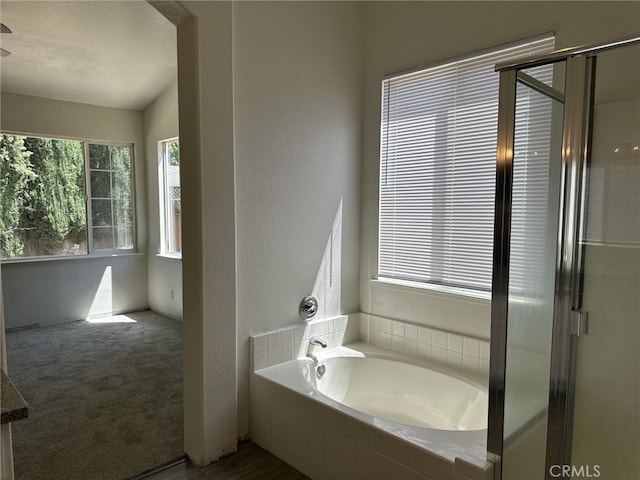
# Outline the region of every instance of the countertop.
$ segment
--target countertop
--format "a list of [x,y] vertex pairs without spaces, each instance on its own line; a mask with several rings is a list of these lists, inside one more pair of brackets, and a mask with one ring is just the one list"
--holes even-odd
[[3,424],[27,418],[29,413],[27,404],[3,370],[1,372],[1,397],[0,401],[1,419],[1,423]]

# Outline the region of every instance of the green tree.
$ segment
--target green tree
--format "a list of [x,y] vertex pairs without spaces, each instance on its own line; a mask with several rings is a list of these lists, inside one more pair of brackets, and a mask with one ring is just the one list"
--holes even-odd
[[77,141],[61,140],[28,137],[24,139],[25,147],[32,153],[30,158],[35,176],[29,179],[27,186],[29,193],[29,200],[24,206],[21,221],[25,240],[30,255],[52,255],[70,252],[68,242],[78,245],[86,238],[86,216],[83,181],[84,167],[82,143]]
[[168,150],[170,165],[173,166],[179,166],[180,164],[179,141],[175,141],[168,144]]
[[7,135],[0,135],[0,258],[13,258],[22,256],[24,252],[24,243],[23,232],[19,229],[22,209],[29,198],[28,183],[36,179],[30,160],[31,152],[27,151],[22,137]]

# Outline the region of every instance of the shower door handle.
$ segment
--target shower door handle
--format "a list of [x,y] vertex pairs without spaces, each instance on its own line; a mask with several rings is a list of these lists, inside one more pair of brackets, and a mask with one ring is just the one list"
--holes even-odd
[[579,337],[587,335],[588,316],[588,312],[581,310],[573,310],[571,313],[571,317],[570,334]]

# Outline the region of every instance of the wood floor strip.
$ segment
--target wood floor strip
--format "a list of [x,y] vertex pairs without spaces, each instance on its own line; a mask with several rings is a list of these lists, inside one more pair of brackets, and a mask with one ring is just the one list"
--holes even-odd
[[178,464],[150,476],[145,477],[144,480],[309,480],[306,476],[252,442],[248,441],[240,444],[239,449],[237,453],[205,467],[198,467],[189,462]]

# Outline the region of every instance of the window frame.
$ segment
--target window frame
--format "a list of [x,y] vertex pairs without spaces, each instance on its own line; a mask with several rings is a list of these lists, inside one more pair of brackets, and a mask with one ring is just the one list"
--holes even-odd
[[[478,59],[483,56],[506,51],[515,47],[524,47],[529,44],[546,40],[555,44],[555,34],[551,32],[545,34],[512,42],[426,65],[386,75],[379,84],[381,101],[379,110],[380,126],[378,139],[379,143],[377,197],[376,242],[373,269],[370,281],[382,286],[387,285],[397,288],[408,289],[417,293],[431,291],[437,294],[457,295],[463,298],[489,300],[491,296],[491,279],[489,279],[489,289],[481,289],[463,285],[454,285],[424,280],[387,276],[381,273],[382,193],[382,179],[388,167],[386,153],[383,148],[388,140],[384,138],[390,126],[385,126],[385,112],[388,108],[387,101],[387,82],[391,79],[410,75],[416,73],[443,68],[466,61]],[[493,208],[490,213],[493,217]],[[519,56],[524,55],[520,51]],[[432,100],[434,104],[438,100]]]
[[[87,221],[87,233],[88,251],[86,255],[106,255],[136,253],[138,251],[137,246],[137,216],[136,199],[135,176],[135,144],[109,141],[98,141],[84,139],[83,143],[85,159],[85,198]],[[101,171],[100,169],[91,169],[89,155],[90,145],[97,145],[111,147],[128,147],[130,152],[130,169],[129,176],[131,188],[132,218],[132,242],[133,246],[129,248],[94,249],[93,229],[95,228],[92,221],[92,200],[99,197],[93,197],[90,184],[91,180],[90,175],[91,170]]]
[[[168,145],[175,142],[179,143],[179,136],[174,137],[158,141],[159,175],[159,216],[160,238],[160,255],[171,258],[182,259],[182,247],[179,251],[175,251],[170,248],[172,242],[175,246],[175,239],[170,239],[169,229],[172,224],[169,218],[171,214],[170,209],[168,204],[169,200],[169,179],[168,162],[169,158],[168,153]],[[181,182],[180,173],[178,169],[178,177],[180,181],[180,193],[181,191]],[[182,246],[182,242],[180,237],[180,246]]]
[[[138,240],[136,186],[135,142],[123,142],[107,140],[98,140],[89,138],[8,130],[0,130],[0,135],[4,135],[44,139],[78,142],[82,143],[83,160],[84,192],[87,249],[86,253],[30,256],[10,258],[0,258],[0,263],[20,263],[65,260],[75,260],[113,256],[139,255]],[[130,175],[132,214],[132,240],[133,246],[129,248],[93,249],[93,225],[92,221],[90,175],[89,148],[91,144],[113,147],[128,147],[130,152]]]

